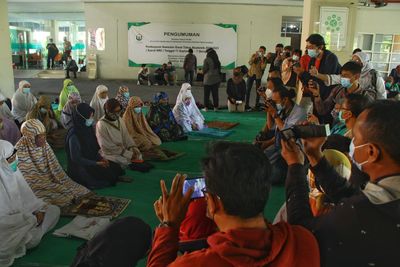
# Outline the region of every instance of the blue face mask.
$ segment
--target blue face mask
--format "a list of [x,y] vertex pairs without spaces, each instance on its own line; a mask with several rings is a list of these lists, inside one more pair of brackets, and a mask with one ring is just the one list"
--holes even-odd
[[308,55],[312,58],[316,58],[318,55],[317,50],[315,49],[308,49],[307,52],[308,50]]
[[128,99],[130,97],[130,93],[129,92],[125,92],[124,94],[123,92],[124,97]]
[[368,145],[368,143],[362,145],[356,146],[354,144],[354,138],[353,138],[350,145],[349,150],[349,156],[351,160],[361,172],[362,170],[362,166],[368,162],[368,160],[361,163],[359,163],[355,160],[354,156],[355,154],[355,150],[364,146]]
[[23,93],[28,94],[30,93],[31,88],[27,87],[29,88],[23,88]]
[[43,108],[40,108],[40,112],[44,114],[47,113],[47,109]]
[[343,112],[341,109],[338,114],[338,118],[341,123],[345,123],[345,119],[343,117]]
[[11,163],[9,165],[10,167],[13,172],[16,172],[18,167],[18,159],[16,159]]
[[134,110],[134,112],[138,114],[141,113],[142,108],[140,107],[135,107]]
[[349,78],[343,78],[342,76],[341,81],[341,85],[346,88],[350,88],[352,84]]
[[93,125],[94,121],[94,119],[92,118],[87,119],[85,120],[85,124],[87,127],[91,127]]

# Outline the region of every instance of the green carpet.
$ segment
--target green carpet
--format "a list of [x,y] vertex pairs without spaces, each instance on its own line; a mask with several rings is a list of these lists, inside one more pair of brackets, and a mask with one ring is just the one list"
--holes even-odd
[[[97,193],[101,195],[108,195],[131,199],[132,202],[120,217],[131,216],[136,216],[141,218],[153,227],[157,226],[158,222],[153,210],[153,203],[160,195],[160,188],[159,183],[160,179],[165,179],[169,185],[176,172],[185,173],[189,176],[198,175],[201,173],[199,161],[204,155],[206,146],[212,139],[197,137],[190,137],[188,141],[184,141],[172,143],[166,143],[161,146],[172,150],[186,153],[184,156],[176,160],[168,162],[155,162],[155,169],[145,174],[137,172],[128,171],[128,175],[134,178],[133,184],[119,184],[114,187],[98,190]],[[69,266],[76,252],[76,250],[84,241],[72,238],[64,238],[54,237],[49,233],[43,239],[39,246],[29,251],[27,255],[15,262],[14,266]],[[225,111],[218,112],[209,112],[204,114],[207,121],[216,120],[235,122],[239,122],[240,125],[232,129],[235,132],[224,140],[246,142],[251,142],[265,122],[265,113],[261,112],[257,113],[252,113],[232,114]],[[283,187],[273,187],[265,212],[265,216],[271,221],[282,204],[284,200],[284,192]],[[56,154],[65,169],[66,160],[66,156],[64,151],[57,151]],[[61,218],[56,229],[69,222],[72,218]],[[144,260],[137,266],[145,266]]]

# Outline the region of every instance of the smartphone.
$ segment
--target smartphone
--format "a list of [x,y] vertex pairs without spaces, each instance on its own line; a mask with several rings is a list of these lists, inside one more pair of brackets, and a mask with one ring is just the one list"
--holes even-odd
[[194,199],[199,198],[203,198],[204,196],[202,189],[204,189],[206,187],[205,182],[205,178],[203,177],[195,177],[193,178],[187,178],[184,183],[183,188],[183,194],[187,194],[186,193],[192,186],[194,189],[194,191],[191,198]]

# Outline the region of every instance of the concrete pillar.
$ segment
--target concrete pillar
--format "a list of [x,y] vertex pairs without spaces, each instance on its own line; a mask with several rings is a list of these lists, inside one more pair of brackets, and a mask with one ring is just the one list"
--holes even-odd
[[9,28],[8,15],[8,9],[7,0],[0,0],[0,41],[1,39],[0,46],[0,91],[7,97],[11,98],[14,93],[15,89],[14,84],[14,79],[12,65],[12,61],[11,48]]
[[319,33],[320,13],[320,7],[324,6],[331,7],[345,7],[349,8],[346,45],[339,50],[335,50],[335,48],[329,49],[339,57],[339,61],[342,65],[350,59],[353,48],[355,31],[355,27],[357,12],[357,1],[347,0],[304,0],[303,15],[303,25],[302,34],[301,47],[304,51],[306,43],[306,40],[309,35],[313,33]]

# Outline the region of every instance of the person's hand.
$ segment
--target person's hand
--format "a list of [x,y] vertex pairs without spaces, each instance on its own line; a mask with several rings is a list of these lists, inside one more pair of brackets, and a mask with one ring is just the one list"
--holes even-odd
[[266,104],[266,109],[267,113],[271,115],[273,119],[274,118],[275,118],[277,114],[277,112],[276,108],[267,101]]
[[44,220],[45,214],[44,212],[38,211],[33,214],[35,215],[37,220],[37,224],[38,226],[42,224]]
[[104,168],[108,168],[109,166],[109,161],[105,159],[101,159],[103,160],[98,161],[96,164],[101,167]]
[[300,149],[298,145],[293,139],[288,140],[290,141],[284,141],[282,138],[281,143],[282,149],[281,154],[282,156],[285,160],[288,166],[295,164],[299,164],[303,165],[304,163],[304,155],[302,151]]
[[312,80],[309,80],[308,83],[308,89],[316,98],[316,96],[320,96],[320,89],[319,84]]
[[312,138],[302,139],[302,142],[304,147],[304,151],[312,167],[313,166],[317,165],[323,156],[322,149],[323,144],[325,143],[327,138],[325,137],[316,137]]
[[310,68],[309,72],[312,76],[317,77],[319,73],[317,68],[315,66],[311,66],[311,70]]
[[319,121],[318,117],[313,114],[308,114],[307,117],[307,121],[310,123],[314,124],[319,125]]
[[188,190],[184,196],[183,193],[183,185],[186,178],[186,175],[177,174],[173,180],[169,194],[164,180],[161,180],[160,183],[162,194],[161,199],[157,200],[154,204],[155,211],[158,218],[164,222],[166,222],[171,226],[179,228],[181,223],[184,219],[186,215],[187,211],[193,192],[193,186]]

